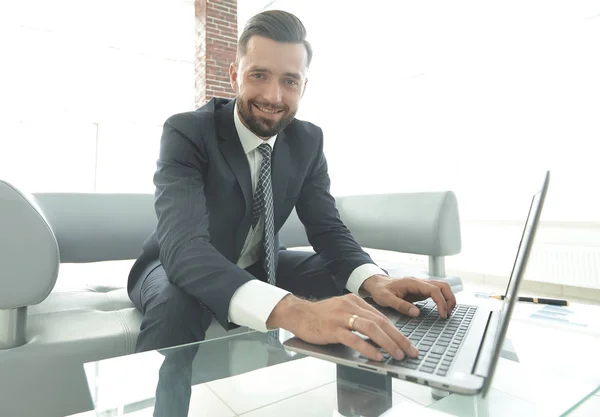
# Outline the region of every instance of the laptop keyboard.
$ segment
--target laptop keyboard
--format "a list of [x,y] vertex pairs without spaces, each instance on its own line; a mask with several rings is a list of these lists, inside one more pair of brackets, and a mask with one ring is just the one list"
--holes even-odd
[[394,365],[425,372],[445,376],[449,369],[471,323],[477,307],[464,305],[457,305],[448,319],[439,318],[437,307],[432,300],[415,303],[421,312],[419,316],[415,318],[403,315],[394,325],[419,349],[419,358],[406,357],[400,361],[394,359],[386,352],[381,349],[384,356],[383,362],[387,362]]

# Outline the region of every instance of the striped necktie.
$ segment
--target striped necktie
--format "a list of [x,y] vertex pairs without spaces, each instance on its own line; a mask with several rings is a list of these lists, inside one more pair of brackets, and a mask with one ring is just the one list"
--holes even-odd
[[263,158],[260,170],[256,192],[254,197],[253,208],[253,228],[257,225],[261,215],[264,215],[264,231],[262,243],[263,243],[264,256],[263,263],[269,284],[275,285],[275,268],[274,237],[274,225],[273,198],[271,176],[271,145],[264,143],[257,147]]

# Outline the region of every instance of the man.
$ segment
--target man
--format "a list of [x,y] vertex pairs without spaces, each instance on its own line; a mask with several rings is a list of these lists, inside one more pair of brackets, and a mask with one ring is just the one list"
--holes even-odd
[[[378,305],[392,307],[405,314],[416,316],[419,311],[409,302],[430,297],[437,303],[441,317],[445,317],[455,306],[455,297],[446,283],[409,278],[393,279],[387,276],[358,245],[340,219],[331,195],[321,129],[310,123],[294,119],[307,84],[307,72],[313,55],[303,25],[294,15],[281,11],[266,11],[250,19],[239,40],[236,62],[230,65],[230,83],[237,95],[236,100],[213,99],[197,111],[174,115],[165,122],[155,176],[157,228],[144,244],[142,254],[131,271],[128,288],[131,299],[144,314],[136,349],[140,351],[179,345],[202,340],[213,316],[226,329],[245,326],[262,331],[284,328],[306,341],[320,344],[342,343],[355,349],[372,359],[381,359],[381,352],[352,331],[357,331],[369,337],[397,359],[418,355],[416,348],[381,314],[361,298],[369,295]],[[306,229],[307,236],[316,253],[279,250],[277,233],[294,207]]]

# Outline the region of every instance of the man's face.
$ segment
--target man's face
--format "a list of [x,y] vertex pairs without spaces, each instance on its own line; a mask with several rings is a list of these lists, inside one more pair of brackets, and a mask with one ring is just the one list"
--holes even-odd
[[245,125],[259,137],[266,139],[279,133],[292,121],[295,116],[306,85],[307,52],[303,43],[285,43],[277,42],[261,36],[252,36],[248,42],[245,55],[239,59],[238,65],[230,64],[230,79],[232,87],[237,94],[237,102],[240,118]]

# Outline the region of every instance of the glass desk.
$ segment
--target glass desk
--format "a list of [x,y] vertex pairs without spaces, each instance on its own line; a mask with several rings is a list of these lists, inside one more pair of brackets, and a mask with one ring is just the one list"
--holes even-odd
[[[170,417],[187,416],[227,417],[232,416],[260,417],[281,416],[374,416],[469,416],[483,413],[492,416],[575,416],[600,415],[598,389],[600,385],[597,357],[585,357],[584,351],[599,352],[598,336],[583,334],[584,349],[573,350],[572,342],[578,337],[561,335],[557,329],[534,326],[538,332],[528,329],[531,324],[515,320],[511,327],[515,347],[523,358],[534,357],[529,363],[502,358],[498,365],[492,388],[485,402],[476,402],[474,398],[451,394],[439,400],[433,398],[431,388],[400,380],[380,378],[373,380],[374,374],[335,365],[329,362],[287,351],[278,341],[263,333],[251,332],[200,343],[92,362],[84,365],[90,392],[98,417],[119,416],[137,417],[157,415]],[[564,354],[554,358],[554,362],[566,366],[552,366],[540,358],[539,347],[531,351],[532,345],[543,346],[545,336],[554,341],[558,337],[571,337],[554,345]],[[292,335],[284,331],[280,333],[280,341]],[[581,411],[588,402],[592,405],[592,411]],[[554,354],[552,347],[543,350]]]

